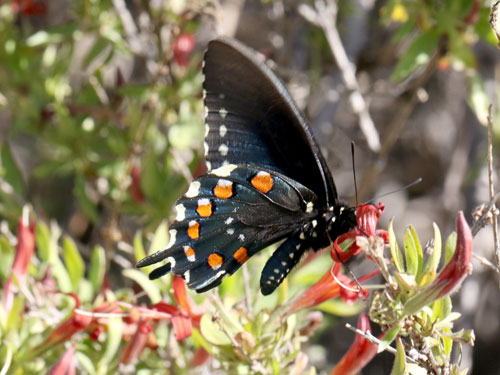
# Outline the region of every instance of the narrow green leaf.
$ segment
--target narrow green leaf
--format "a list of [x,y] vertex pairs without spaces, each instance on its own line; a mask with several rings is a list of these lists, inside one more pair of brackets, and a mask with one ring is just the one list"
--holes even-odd
[[405,232],[404,237],[404,241],[407,272],[412,275],[416,276],[417,280],[421,270],[423,259],[422,249],[417,235],[415,229],[410,225]]
[[446,241],[445,248],[445,262],[444,266],[446,266],[452,257],[454,253],[456,248],[457,236],[456,232],[452,232],[448,237]]
[[397,345],[397,351],[395,359],[392,370],[391,375],[403,375],[407,374],[406,363],[406,358],[404,349],[400,338],[399,337],[396,341]]
[[420,34],[413,42],[405,53],[399,60],[391,77],[392,80],[400,80],[405,78],[416,70],[430,61],[432,54],[437,46],[437,42],[439,37],[439,31],[434,27]]
[[166,222],[162,222],[158,227],[155,232],[153,240],[150,245],[149,254],[151,254],[158,251],[163,249],[167,246],[169,238],[170,237],[168,233],[168,227]]
[[106,270],[106,266],[105,251],[103,247],[99,245],[94,246],[91,257],[89,269],[89,280],[92,286],[93,292],[95,295],[100,291]]
[[393,227],[393,218],[391,218],[388,228],[389,243],[390,249],[392,256],[392,260],[394,263],[397,269],[400,273],[405,272],[404,266],[404,262],[403,257],[398,245],[396,236],[395,235]]
[[442,248],[442,241],[441,234],[439,228],[436,223],[433,223],[434,233],[434,238],[433,251],[428,264],[429,264],[429,270],[436,271],[439,264],[441,258]]
[[381,340],[381,341],[378,348],[378,353],[379,353],[385,350],[394,340],[398,334],[401,328],[401,327],[400,323],[397,323],[386,332]]
[[365,308],[365,304],[359,301],[353,304],[348,304],[339,298],[333,298],[322,303],[318,306],[316,308],[321,311],[337,316],[344,317],[357,315]]
[[[441,336],[442,339],[443,347],[446,355],[449,356],[451,353],[452,348],[453,344],[453,339],[450,337]],[[444,328],[442,332],[447,333],[451,334],[452,332],[450,328]]]
[[73,292],[78,292],[79,283],[83,276],[84,276],[85,268],[83,260],[74,241],[69,237],[65,236],[63,239],[63,252],[65,264],[70,278]]
[[135,234],[133,241],[134,253],[136,261],[138,261],[142,259],[146,256],[146,253],[144,249],[142,238],[142,233],[143,232],[139,231]]
[[153,281],[149,279],[147,275],[143,272],[139,270],[133,269],[126,269],[121,272],[124,276],[133,280],[141,286],[141,287],[146,293],[153,304],[160,302],[162,300],[160,290],[157,284]]
[[51,236],[48,226],[43,222],[39,221],[36,225],[36,239],[37,251],[38,255],[43,262],[48,262],[51,258],[50,253],[51,255]]
[[24,196],[25,188],[25,183],[24,179],[12,154],[11,149],[8,142],[4,142],[1,147],[1,162],[4,174],[3,178],[11,185],[15,193],[21,196]]
[[103,374],[108,372],[103,370],[109,370],[112,364],[116,358],[121,343],[123,326],[121,318],[108,318],[107,323],[107,333],[105,346],[104,351],[98,363],[98,373]]

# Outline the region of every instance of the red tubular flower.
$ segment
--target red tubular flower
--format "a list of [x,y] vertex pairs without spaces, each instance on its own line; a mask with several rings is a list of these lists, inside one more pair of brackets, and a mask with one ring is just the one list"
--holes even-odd
[[179,276],[174,276],[173,281],[174,297],[179,307],[163,302],[163,301],[151,306],[151,309],[170,314],[175,336],[177,341],[183,340],[191,335],[193,325],[198,329],[203,311],[200,307],[196,305],[192,299],[187,295],[185,281]]
[[11,2],[11,6],[14,13],[19,13],[24,16],[42,15],[47,13],[47,7],[46,0],[15,0]]
[[45,346],[54,346],[69,340],[74,334],[85,329],[91,325],[93,319],[91,315],[86,315],[80,314],[75,310],[79,308],[80,304],[79,298],[73,294],[69,295],[75,299],[75,309],[69,318],[63,322],[57,327],[53,330],[42,345]]
[[128,343],[124,351],[121,361],[121,363],[127,364],[135,362],[143,351],[146,345],[148,336],[152,332],[152,327],[148,321],[140,321],[138,325],[134,336]]
[[132,179],[130,187],[130,194],[132,198],[136,203],[140,203],[144,202],[145,198],[141,188],[141,168],[137,165],[132,168],[131,173],[131,179]]
[[35,223],[29,223],[29,219],[26,219],[27,215],[24,215],[19,219],[17,233],[17,238],[18,242],[16,247],[14,260],[10,275],[6,283],[3,299],[3,307],[8,313],[12,307],[14,297],[13,284],[13,277],[16,278],[18,286],[22,288],[26,284],[27,272],[30,261],[35,249]]
[[209,353],[202,347],[198,347],[195,351],[191,364],[192,367],[197,367],[202,365],[208,361],[210,357],[210,353]]
[[61,357],[57,363],[52,367],[48,373],[48,375],[76,375],[75,356],[75,346],[73,343],[66,351]]
[[174,41],[172,46],[173,50],[174,58],[175,61],[179,66],[186,67],[188,66],[190,61],[190,57],[195,45],[195,38],[193,34],[186,33],[178,35]]
[[357,225],[352,232],[346,233],[338,237],[334,242],[331,252],[331,256],[334,261],[346,262],[351,256],[358,254],[361,250],[356,244],[355,242],[351,245],[347,251],[342,251],[338,245],[349,239],[355,240],[357,236],[371,237],[382,236],[386,242],[388,239],[387,232],[383,230],[376,230],[377,223],[384,208],[383,202],[376,205],[366,204],[360,204],[357,209],[356,216]]
[[[356,374],[376,355],[377,351],[378,345],[372,343],[362,336],[357,334],[352,345],[348,351],[342,358],[329,375],[352,375]],[[366,314],[361,314],[358,323],[358,329],[359,329],[365,332],[370,330],[370,325],[368,317]]]
[[462,282],[469,273],[472,253],[472,234],[462,212],[460,211],[457,218],[457,242],[454,254],[445,267],[439,274],[433,282],[425,287],[407,301],[403,313],[406,315],[411,315],[432,302],[451,293],[456,288],[460,286]]
[[[333,270],[329,269],[320,280],[304,292],[300,297],[296,299],[292,305],[287,311],[287,313],[291,313],[301,309],[309,308],[317,305],[333,297],[342,297],[345,302],[352,303],[359,298],[365,298],[368,294],[366,290],[362,289],[361,291],[357,292],[350,290],[344,290],[343,285],[348,286],[350,288],[356,288],[355,282],[350,280],[346,275],[340,273],[342,263],[336,263],[333,268]],[[358,279],[359,282],[363,282],[374,275],[379,272],[373,272]]]

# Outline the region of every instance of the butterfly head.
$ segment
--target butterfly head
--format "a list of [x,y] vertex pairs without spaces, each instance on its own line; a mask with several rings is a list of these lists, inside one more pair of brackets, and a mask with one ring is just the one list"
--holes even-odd
[[328,231],[330,238],[334,239],[340,235],[347,232],[356,226],[356,208],[340,204],[332,208],[327,215],[326,219],[328,223]]

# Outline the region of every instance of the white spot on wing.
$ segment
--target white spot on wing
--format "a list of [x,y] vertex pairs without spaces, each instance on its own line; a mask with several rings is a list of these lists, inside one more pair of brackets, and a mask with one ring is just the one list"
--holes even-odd
[[312,223],[313,228],[315,228],[316,227],[318,223],[317,220],[313,220]]
[[167,257],[169,258],[166,258],[166,261],[171,264],[171,269],[173,269],[174,268],[176,263],[175,258],[171,257]]
[[219,177],[227,177],[230,175],[233,170],[237,168],[237,166],[233,164],[228,164],[211,171],[211,174],[213,174]]
[[226,115],[227,117],[228,112],[225,108],[221,108],[219,111],[219,115],[223,118],[221,119],[225,119]]
[[219,133],[220,137],[224,137],[227,133],[227,127],[224,125],[220,125],[219,129]]
[[275,268],[274,271],[274,273],[279,274],[280,273],[279,269]]
[[188,269],[184,274],[184,279],[186,283],[189,283],[190,279],[190,272]]
[[199,199],[198,202],[198,206],[205,206],[210,204],[210,200],[206,198],[202,198],[204,199]]
[[209,151],[209,147],[207,142],[204,142],[204,153],[205,157],[208,155]]
[[223,144],[221,144],[218,149],[218,150],[221,154],[222,156],[226,156],[228,153],[229,149],[227,145]]
[[176,219],[174,220],[181,221],[185,219],[185,213],[186,209],[184,205],[180,204],[176,206]]
[[205,125],[205,139],[208,135],[210,130],[210,128],[206,123]]
[[219,179],[217,185],[221,186],[222,187],[227,187],[232,185],[232,181],[223,179]]
[[245,241],[245,236],[242,234],[241,234],[237,237],[241,240],[239,241]]
[[305,240],[305,236],[304,232],[301,232],[299,236],[299,237],[301,240]]
[[308,202],[306,206],[306,213],[311,213],[313,210],[313,204],[312,202]]
[[[169,232],[170,237],[169,242],[166,247],[165,249],[167,249],[171,248],[174,244],[176,240],[176,238],[177,230],[173,229],[172,228]],[[174,263],[175,265],[175,260]]]
[[226,225],[230,225],[233,221],[234,219],[231,217],[230,217],[226,219],[225,222]]
[[287,262],[283,261],[282,260],[281,264],[286,267],[287,266]]
[[193,181],[190,185],[188,190],[185,195],[186,197],[191,198],[195,197],[199,194],[199,190],[201,185],[199,181]]
[[226,230],[227,234],[232,235],[234,234],[234,229],[232,228],[230,228]]
[[211,169],[211,163],[208,161],[206,161],[206,166],[208,171],[212,170]]

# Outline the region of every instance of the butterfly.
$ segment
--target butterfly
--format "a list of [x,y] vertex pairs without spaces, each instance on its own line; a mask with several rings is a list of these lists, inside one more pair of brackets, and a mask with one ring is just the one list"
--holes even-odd
[[340,203],[331,174],[308,125],[282,83],[266,64],[262,56],[234,39],[222,38],[210,41],[204,56],[202,68],[204,76],[203,91],[205,110],[205,140],[204,144],[207,172],[191,182],[187,191],[176,203],[176,217],[169,227],[170,240],[166,248],[139,261],[137,267],[148,266],[166,260],[164,264],[152,271],[148,277],[155,279],[171,272],[184,278],[189,288],[203,292],[218,286],[226,276],[233,274],[248,259],[262,249],[279,241],[283,241],[267,262],[261,274],[260,283],[261,292],[266,296],[275,290],[308,250],[316,251],[327,246],[339,236],[355,226],[355,210]]

